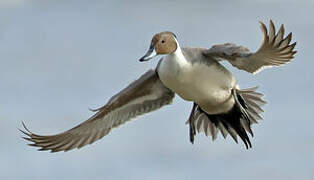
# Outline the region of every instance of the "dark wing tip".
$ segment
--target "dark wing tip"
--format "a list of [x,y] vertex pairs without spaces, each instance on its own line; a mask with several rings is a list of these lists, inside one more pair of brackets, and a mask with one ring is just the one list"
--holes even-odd
[[294,43],[289,46],[292,46],[293,48],[294,49],[297,44],[297,42],[294,42]]
[[41,148],[37,150],[40,151],[44,151],[49,150],[51,149],[46,149],[46,148],[38,144],[36,140],[36,137],[40,137],[39,136],[33,133],[27,128],[26,124],[22,121],[22,125],[24,129],[25,130],[23,130],[19,128],[17,129],[25,135],[27,136],[25,137],[22,136],[22,138],[30,142],[33,142],[26,145],[28,145],[34,147],[39,147]]
[[23,121],[22,120],[22,125],[24,129],[25,130],[23,130],[19,128],[17,129],[22,133],[27,137],[22,136],[22,138],[28,141],[33,142],[34,142],[32,138],[32,132],[28,129]]
[[[22,120],[22,125],[25,130],[29,133],[32,134],[32,132],[28,129],[23,121]],[[22,130],[22,132],[23,132],[23,131]]]
[[260,27],[264,35],[264,38],[266,38],[268,33],[267,27],[266,26],[263,22],[259,21]]

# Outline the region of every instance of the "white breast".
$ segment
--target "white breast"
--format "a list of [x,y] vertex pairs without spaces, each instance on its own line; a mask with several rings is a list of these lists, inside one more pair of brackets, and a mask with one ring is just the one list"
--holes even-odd
[[230,109],[235,101],[231,97],[231,89],[236,86],[236,81],[232,74],[219,64],[215,62],[215,63],[209,65],[205,64],[200,61],[192,63],[190,60],[186,60],[184,56],[177,53],[172,54],[167,56],[162,60],[158,69],[158,73],[161,80],[167,87],[176,93],[181,97],[186,100],[195,102],[202,107],[202,109],[211,114],[224,112]]

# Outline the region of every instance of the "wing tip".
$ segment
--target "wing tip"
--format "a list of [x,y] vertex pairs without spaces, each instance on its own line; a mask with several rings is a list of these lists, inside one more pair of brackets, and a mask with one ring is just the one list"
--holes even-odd
[[270,19],[269,26],[270,29],[273,29],[274,33],[275,31],[275,26],[272,20],[273,19]]
[[24,122],[25,121],[21,121],[23,127],[28,133],[32,134],[33,133],[29,130]]
[[[27,128],[26,124],[22,121],[22,125],[24,130],[20,129],[19,127],[18,129],[19,131],[25,135],[26,136],[22,136],[20,137],[27,141],[32,142],[27,144],[29,146],[35,147],[39,147],[38,151],[46,151],[51,150],[52,153],[53,149],[46,148],[45,146],[38,144],[38,140],[37,142],[36,138],[40,137],[40,136],[33,133]],[[58,151],[53,151],[56,152]]]
[[267,36],[267,28],[265,24],[261,21],[259,21],[259,24],[261,29],[265,36],[266,34]]
[[274,25],[273,21],[270,17],[270,24]]
[[[260,54],[264,56],[258,58],[262,58],[265,60],[265,64],[260,67],[253,69],[247,72],[250,72],[256,74],[266,67],[279,66],[285,64],[289,62],[293,59],[295,54],[298,52],[294,50],[294,49],[297,43],[298,42],[291,43],[292,38],[294,33],[290,32],[286,37],[285,34],[285,28],[284,24],[281,24],[280,28],[276,34],[275,29],[274,22],[271,18],[269,21],[269,29],[267,29],[267,28],[263,22],[259,21],[262,30],[264,35],[262,43],[260,47],[255,53],[257,54],[261,53]],[[265,53],[271,53],[267,56],[265,56]]]

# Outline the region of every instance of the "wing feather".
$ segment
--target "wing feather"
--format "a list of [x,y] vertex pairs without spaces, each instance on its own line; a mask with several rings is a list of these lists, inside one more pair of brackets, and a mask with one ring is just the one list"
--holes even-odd
[[263,40],[261,45],[259,49],[254,53],[250,52],[246,47],[242,46],[238,46],[231,43],[227,43],[213,46],[213,47],[204,51],[204,56],[213,58],[224,59],[228,60],[232,65],[242,70],[252,73],[256,73],[265,68],[266,67],[279,66],[287,63],[291,61],[294,57],[297,51],[293,51],[296,45],[296,42],[290,44],[292,37],[292,33],[290,33],[284,38],[285,28],[282,24],[277,33],[274,24],[272,20],[270,20],[269,31],[264,23],[260,22],[260,27],[262,31],[263,35]]
[[60,134],[44,136],[35,134],[28,130],[28,129],[23,122],[24,130],[20,130],[27,136],[23,138],[32,142],[31,146],[41,147],[39,150],[51,150],[51,152],[68,151],[75,148],[79,148],[92,143],[106,135],[112,130],[110,129],[117,127],[131,119],[142,114],[157,110],[163,106],[171,103],[174,97],[174,93],[164,86],[159,79],[158,76],[154,70],[150,70],[143,75],[137,80],[132,83],[127,87],[111,98],[106,105],[93,111],[97,112],[90,118],[84,122],[73,128]]

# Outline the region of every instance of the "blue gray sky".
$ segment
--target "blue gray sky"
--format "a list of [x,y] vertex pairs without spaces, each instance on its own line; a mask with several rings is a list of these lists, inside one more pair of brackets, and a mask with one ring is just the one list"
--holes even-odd
[[[296,179],[309,180],[314,178],[314,160],[313,103],[314,97],[312,44],[314,40],[314,24],[313,20],[314,0],[293,0],[181,1],[177,0],[161,1],[147,1],[143,0],[125,1],[82,0],[72,1],[0,0],[0,143],[0,179],[31,179],[36,180],[75,179],[79,180],[94,179],[185,179],[259,179]],[[106,103],[109,98],[147,70],[156,66],[158,59],[145,63],[139,63],[137,59],[145,53],[154,34],[161,31],[170,30],[177,35],[181,46],[196,46],[209,47],[214,44],[232,42],[247,46],[254,51],[259,47],[262,36],[257,21],[267,22],[272,18],[276,25],[285,24],[286,32],[293,32],[293,40],[298,41],[297,48],[298,52],[294,61],[283,67],[268,69],[254,76],[227,65],[238,79],[240,86],[244,88],[260,85],[259,91],[264,93],[269,104],[265,106],[264,121],[253,127],[256,136],[252,139],[253,148],[247,151],[242,143],[236,144],[229,136],[226,141],[220,136],[214,143],[202,134],[197,135],[195,145],[190,145],[188,138],[188,128],[184,123],[188,117],[192,104],[177,97],[172,105],[155,112],[140,117],[112,131],[109,135],[89,146],[65,153],[57,153],[39,152],[34,148],[27,146],[17,129],[21,127],[21,121],[25,121],[31,130],[40,134],[54,134],[64,131],[85,120],[93,114],[87,108],[96,108]]]

